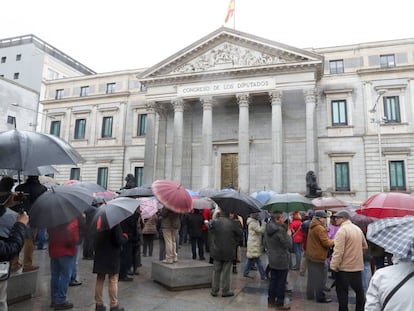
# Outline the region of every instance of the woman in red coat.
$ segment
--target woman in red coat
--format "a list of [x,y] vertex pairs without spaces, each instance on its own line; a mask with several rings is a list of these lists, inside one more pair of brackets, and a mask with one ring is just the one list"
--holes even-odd
[[300,228],[302,223],[301,216],[299,212],[295,210],[292,217],[293,219],[289,226],[292,232],[293,248],[295,255],[296,263],[295,261],[295,266],[292,267],[292,270],[299,270],[301,261],[302,253],[303,233]]

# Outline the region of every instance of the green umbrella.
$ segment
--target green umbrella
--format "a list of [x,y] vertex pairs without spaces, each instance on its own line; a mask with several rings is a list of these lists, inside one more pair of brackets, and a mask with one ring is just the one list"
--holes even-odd
[[280,194],[276,193],[271,196],[271,197],[262,208],[269,211],[278,212],[287,212],[287,213],[295,211],[306,211],[312,208],[313,204],[309,199],[302,195],[298,193],[284,193]]

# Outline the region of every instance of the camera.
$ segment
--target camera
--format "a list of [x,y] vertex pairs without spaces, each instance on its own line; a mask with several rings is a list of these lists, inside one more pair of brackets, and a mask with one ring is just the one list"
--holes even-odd
[[20,192],[16,192],[17,196],[14,197],[14,201],[16,201],[24,204],[28,202],[29,198],[29,194],[27,193]]

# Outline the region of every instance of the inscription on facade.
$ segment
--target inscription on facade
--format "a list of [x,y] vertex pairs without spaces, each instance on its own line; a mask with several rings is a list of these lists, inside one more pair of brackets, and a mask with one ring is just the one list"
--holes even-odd
[[208,83],[204,84],[188,85],[177,86],[177,92],[179,96],[197,96],[209,94],[214,94],[234,92],[241,92],[273,89],[275,86],[275,81],[272,79],[257,79],[251,80],[231,81],[219,83],[215,82]]

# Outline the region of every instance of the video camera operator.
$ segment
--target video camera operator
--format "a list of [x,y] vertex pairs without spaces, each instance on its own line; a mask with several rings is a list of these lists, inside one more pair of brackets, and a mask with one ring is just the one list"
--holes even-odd
[[[8,262],[20,252],[23,246],[26,229],[26,226],[29,220],[29,218],[26,212],[23,212],[17,215],[16,222],[13,226],[10,233],[9,237],[5,239],[0,239],[0,262]],[[6,212],[6,208],[12,208],[20,203],[18,193],[11,193],[7,199],[1,204],[0,202],[0,218]],[[0,311],[8,311],[7,302],[7,282],[8,276],[10,272],[10,267],[9,272],[2,282],[0,279]]]

